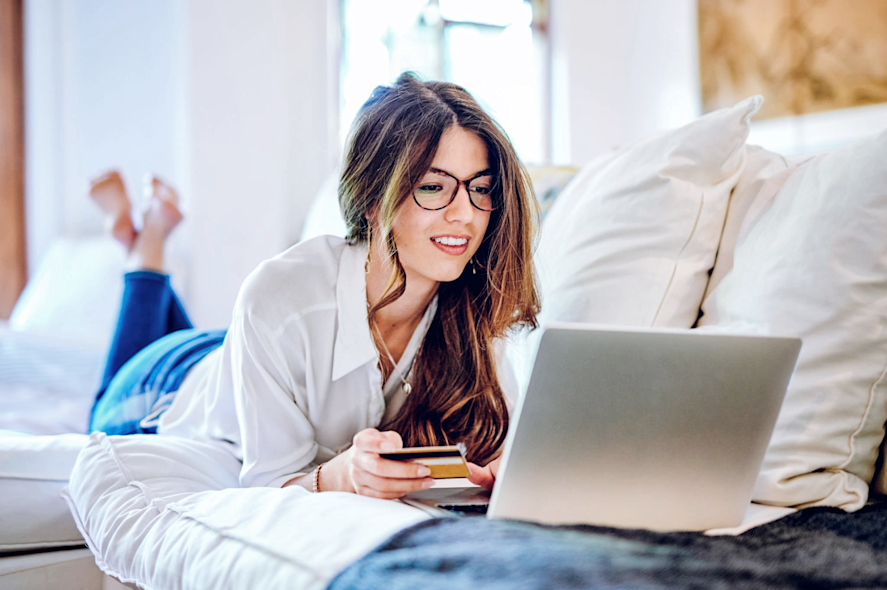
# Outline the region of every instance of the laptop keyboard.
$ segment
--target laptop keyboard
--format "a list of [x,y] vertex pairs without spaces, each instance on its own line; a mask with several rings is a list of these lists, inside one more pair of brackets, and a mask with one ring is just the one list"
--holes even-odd
[[459,516],[468,516],[485,515],[487,512],[488,504],[442,504],[437,505],[438,508],[444,509],[452,512]]

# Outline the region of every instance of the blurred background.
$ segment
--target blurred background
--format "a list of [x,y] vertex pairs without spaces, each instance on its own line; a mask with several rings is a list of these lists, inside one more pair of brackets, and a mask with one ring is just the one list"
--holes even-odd
[[[101,218],[83,190],[86,180],[99,171],[119,166],[132,196],[139,198],[143,173],[157,173],[179,189],[187,221],[175,232],[169,253],[175,283],[199,327],[226,326],[240,283],[258,263],[299,241],[308,211],[319,192],[331,190],[345,136],[356,111],[376,85],[390,83],[403,69],[465,85],[501,122],[527,164],[580,166],[600,154],[759,92],[768,100],[749,140],[786,154],[826,150],[887,126],[887,2],[875,0],[0,0],[0,317],[8,318],[21,291],[55,246],[70,252],[84,238],[102,233]],[[89,264],[106,264],[97,254]]]

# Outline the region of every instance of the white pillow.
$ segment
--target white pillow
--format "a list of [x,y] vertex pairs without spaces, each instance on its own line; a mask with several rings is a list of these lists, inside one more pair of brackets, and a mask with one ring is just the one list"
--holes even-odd
[[266,590],[297,588],[316,590],[325,589],[335,575],[400,530],[430,517],[424,512],[401,503],[342,493],[312,494],[299,487],[237,489],[240,464],[222,443],[203,442],[158,435],[110,436],[95,432],[75,464],[66,496],[76,520],[101,569],[124,582],[148,588],[232,589],[259,588]]
[[759,109],[763,99],[757,96],[747,99],[734,107],[713,112],[675,130],[662,133],[636,145],[593,161],[578,174],[551,208],[544,225],[536,258],[543,294],[542,320],[588,322],[636,326],[691,327],[695,322],[724,223],[729,196],[743,166],[745,142],[751,117]]
[[[764,99],[756,95],[729,109],[714,111],[680,128],[664,132],[628,148],[601,157],[586,165],[562,192],[546,216],[535,258],[542,296],[541,324],[558,321],[649,327],[690,328],[695,323],[721,235],[730,193],[743,167],[750,118],[758,111]],[[539,336],[538,330],[526,338],[513,339],[509,351],[522,389],[527,385]]]
[[60,547],[82,546],[85,542],[78,530],[65,503],[60,496],[78,454],[88,440],[87,435],[69,434],[54,436],[31,436],[8,431],[0,431],[0,524],[0,552],[15,551]]
[[304,241],[322,235],[332,235],[344,238],[347,232],[347,227],[341,212],[338,199],[338,189],[339,173],[337,172],[328,177],[321,186],[310,207],[303,225],[300,241]]
[[801,164],[809,160],[813,156],[796,156],[788,158],[755,145],[747,145],[745,165],[731,194],[725,222],[718,249],[717,258],[706,289],[706,298],[733,267],[733,255],[737,242],[742,241],[750,229],[769,208],[776,194],[790,175]]
[[125,252],[122,246],[107,236],[60,238],[55,240],[14,307],[9,322],[11,329],[19,331],[38,331],[80,340],[85,343],[107,347],[114,333],[122,295]]
[[754,501],[783,506],[830,505],[854,511],[865,503],[887,417],[887,214],[887,132],[801,163],[773,196],[763,195],[756,214],[739,234],[732,267],[703,303],[702,326],[732,331],[741,330],[802,337],[803,347],[754,492]]

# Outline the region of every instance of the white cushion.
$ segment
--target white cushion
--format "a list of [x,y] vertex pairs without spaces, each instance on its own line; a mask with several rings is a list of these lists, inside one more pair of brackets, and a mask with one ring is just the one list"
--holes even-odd
[[338,198],[338,187],[339,175],[337,171],[328,177],[321,186],[310,207],[303,225],[300,241],[304,241],[322,235],[332,235],[344,238],[347,232],[347,227],[340,208]]
[[43,548],[74,546],[82,546],[84,542],[60,493],[67,483],[68,477],[78,454],[88,440],[88,435],[69,434],[54,436],[33,436],[0,430],[0,540],[0,552],[18,551]]
[[734,251],[738,242],[742,241],[750,229],[769,208],[776,194],[794,170],[801,164],[809,160],[813,156],[794,156],[789,158],[754,145],[747,145],[745,165],[731,194],[725,222],[718,248],[717,258],[706,289],[706,297],[732,268]]
[[122,294],[125,253],[123,248],[107,235],[90,237],[70,238],[65,237],[55,240],[14,307],[9,322],[14,331],[45,331],[104,346],[109,343],[115,328]]
[[543,321],[571,321],[642,326],[690,327],[694,324],[717,249],[727,209],[728,198],[742,168],[750,117],[759,109],[763,99],[754,96],[731,108],[713,112],[682,127],[656,136],[631,147],[593,161],[580,172],[554,204],[543,227],[536,259],[543,292]]
[[799,164],[775,194],[761,196],[765,202],[739,234],[731,268],[704,301],[701,326],[801,337],[804,344],[753,495],[757,502],[789,506],[831,505],[853,511],[865,503],[887,417],[887,379],[887,166],[887,132]]
[[398,502],[376,500],[346,493],[311,494],[300,487],[231,489],[237,487],[240,464],[220,443],[201,442],[165,436],[108,436],[94,432],[72,471],[67,498],[100,568],[123,581],[149,588],[179,589],[299,588],[324,589],[335,575],[401,529],[428,518],[425,513]]
[[[695,323],[722,232],[730,193],[743,167],[750,118],[758,111],[763,99],[756,95],[731,108],[710,113],[680,128],[661,133],[635,145],[600,158],[586,165],[562,192],[546,216],[535,258],[542,294],[541,324],[558,321],[651,327],[690,328]],[[526,340],[515,339],[509,351],[522,387],[526,386],[538,342],[538,330]]]

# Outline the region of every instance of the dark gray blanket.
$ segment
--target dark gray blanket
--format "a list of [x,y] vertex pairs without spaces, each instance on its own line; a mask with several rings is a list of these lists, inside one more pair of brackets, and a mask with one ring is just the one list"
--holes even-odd
[[594,588],[617,589],[703,588],[780,589],[887,588],[887,503],[871,505],[852,515],[830,508],[809,508],[736,537],[709,537],[694,533],[660,533],[592,527],[547,527],[525,523],[492,521],[481,518],[433,519],[404,530],[339,575],[328,590],[427,590],[494,589],[509,590]]

